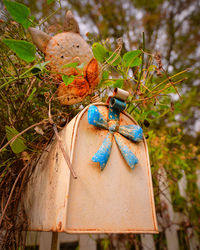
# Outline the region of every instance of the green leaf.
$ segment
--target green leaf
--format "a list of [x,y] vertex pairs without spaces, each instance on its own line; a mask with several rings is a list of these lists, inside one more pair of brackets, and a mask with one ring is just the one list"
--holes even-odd
[[16,2],[8,1],[9,0],[4,0],[4,5],[5,5],[7,10],[14,20],[19,23],[22,24],[24,28],[28,28],[31,24],[31,21],[28,20],[28,18],[30,14],[30,9],[26,6],[20,3]]
[[92,47],[92,49],[94,56],[99,62],[103,62],[107,61],[107,63],[112,65],[115,66],[119,64],[121,60],[120,54],[119,56],[118,54],[108,50],[109,49],[107,49],[102,45],[98,43],[94,43]]
[[63,68],[76,68],[78,66],[78,62],[74,62],[72,63],[66,64],[61,67]]
[[109,78],[109,71],[104,71],[102,74],[102,79],[104,80]]
[[36,69],[35,68],[40,70],[41,71],[45,70],[46,69],[45,66],[51,61],[47,61],[47,62],[40,63],[33,66],[32,69]]
[[16,53],[19,57],[27,62],[31,62],[35,59],[36,47],[32,43],[25,41],[21,40],[9,39],[4,39],[3,42],[12,50]]
[[34,74],[35,76],[39,77],[40,80],[39,73],[40,73],[46,70],[45,66],[51,61],[46,61],[48,62],[45,62],[37,64],[30,68],[30,72]]
[[124,54],[123,57],[124,65],[127,67],[132,67],[139,66],[142,62],[142,60],[138,57],[140,56],[142,52],[140,50],[136,50],[134,51],[130,51]]
[[109,55],[107,61],[108,63],[114,66],[118,65],[121,61],[121,59],[120,55],[116,54],[118,53],[114,53],[110,51],[109,50]]
[[111,79],[107,81],[103,81],[103,79],[100,83],[100,86],[108,86],[106,87],[110,86],[113,86],[114,82],[115,84],[114,80]]
[[54,0],[47,0],[47,3],[50,4],[54,2]]
[[94,43],[92,46],[92,50],[95,58],[100,62],[104,62],[106,58],[110,57],[109,56],[109,52],[105,47],[98,43]]
[[35,88],[37,87],[34,87],[31,93],[27,99],[26,102],[30,101],[31,99],[32,101],[33,96],[37,89]]
[[176,90],[174,86],[172,86],[170,87],[164,91],[162,92],[166,94],[176,93]]
[[123,86],[124,80],[122,79],[118,79],[113,86],[115,88],[122,88]]
[[76,76],[70,75],[72,76],[62,75],[62,79],[67,87],[70,83],[72,83],[75,77]]
[[[13,152],[16,154],[20,153],[27,149],[27,147],[24,143],[24,138],[21,136],[17,137],[11,144],[10,142],[10,146]],[[6,132],[6,136],[8,141],[12,139],[15,136],[19,134],[19,132],[14,128],[8,127],[10,126],[5,126]]]

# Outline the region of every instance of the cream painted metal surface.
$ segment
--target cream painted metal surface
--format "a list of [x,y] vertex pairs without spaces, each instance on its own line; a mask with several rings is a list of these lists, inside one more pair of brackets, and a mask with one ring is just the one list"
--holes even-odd
[[[70,175],[70,173],[57,142],[55,141],[45,150],[32,175],[25,194],[25,207],[29,221],[29,230],[57,231],[71,233],[158,233],[154,202],[148,151],[145,139],[137,144],[125,138],[126,144],[137,157],[139,161],[134,170],[130,169],[121,155],[115,141],[113,144],[111,154],[105,169],[101,172],[100,168],[91,160],[93,155],[97,152],[106,135],[107,131],[102,129],[98,129],[93,126],[88,124],[87,117],[88,106],[82,111],[62,130],[60,134],[71,160],[74,169],[79,179],[73,179]],[[120,115],[120,124],[126,125],[137,123],[129,116],[124,112]],[[103,104],[96,104],[102,113],[106,114],[108,111],[107,106]]]

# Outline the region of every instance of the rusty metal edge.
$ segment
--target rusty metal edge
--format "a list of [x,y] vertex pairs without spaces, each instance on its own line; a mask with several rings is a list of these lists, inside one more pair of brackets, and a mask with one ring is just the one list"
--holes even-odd
[[[88,233],[129,233],[127,232],[132,233],[159,233],[158,228],[156,216],[155,205],[154,199],[149,199],[151,200],[151,204],[152,214],[154,225],[154,229],[153,231],[145,230],[138,231],[134,230],[121,231],[117,232],[109,231],[104,230],[104,231],[89,230],[88,229]],[[77,132],[79,125],[79,123],[83,115],[88,109],[91,105],[95,105],[93,104],[91,104],[87,106],[74,118],[76,119],[74,123],[73,128],[72,143],[70,149],[70,159],[73,167],[73,159],[75,144]],[[154,197],[153,190],[152,178],[150,168],[150,161],[148,152],[148,148],[146,140],[144,136],[143,135],[143,140],[147,157],[148,160],[146,168],[148,173],[149,179],[149,184],[148,182],[149,190],[150,190],[149,193],[150,197]],[[137,126],[138,124],[131,115],[129,115],[126,111],[122,111],[122,113],[129,117]],[[73,229],[75,230],[68,230],[64,232],[68,233],[72,232],[81,233],[85,233],[81,231],[81,229],[77,230]],[[96,106],[108,106],[108,104],[99,102],[101,103],[95,103]],[[70,179],[71,181],[71,177],[70,175]],[[85,231],[87,231],[87,230],[83,229]]]
[[106,234],[104,233],[111,234],[120,234],[124,233],[129,234],[135,233],[133,234],[158,234],[159,232],[160,231],[152,230],[147,230],[149,229],[141,230],[133,230],[131,229],[114,231],[110,230],[91,229],[77,229],[61,230],[55,229],[49,228],[51,229],[46,229],[42,230],[36,229],[31,230],[31,231],[40,232],[57,232],[61,233],[76,234],[87,234],[91,233],[98,234]]
[[138,234],[158,234],[159,232],[160,231],[152,230],[131,230],[133,229],[127,230],[121,230],[115,231],[111,230],[107,230],[101,231],[103,230],[99,230],[95,229],[97,230],[84,229],[80,230],[82,229],[74,229],[64,231],[63,232],[71,234],[77,233],[80,234],[87,234],[91,233],[98,234],[124,234],[122,233],[127,234],[133,234],[131,233]]

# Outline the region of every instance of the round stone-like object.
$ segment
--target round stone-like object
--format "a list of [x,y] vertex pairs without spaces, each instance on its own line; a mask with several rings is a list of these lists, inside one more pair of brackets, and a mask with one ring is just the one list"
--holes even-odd
[[63,32],[58,34],[51,38],[47,45],[45,52],[45,61],[49,61],[49,66],[51,67],[51,71],[54,72],[68,75],[73,74],[75,73],[73,67],[62,67],[65,65],[73,62],[77,62],[79,66],[82,62],[86,66],[93,57],[93,55],[92,51],[89,46],[85,41],[79,34],[71,32]]

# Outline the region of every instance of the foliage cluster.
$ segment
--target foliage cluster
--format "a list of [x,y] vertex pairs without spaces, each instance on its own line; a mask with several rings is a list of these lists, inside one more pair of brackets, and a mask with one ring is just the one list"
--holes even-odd
[[[184,89],[191,85],[184,85],[193,74],[184,67],[175,66],[172,73],[163,66],[160,53],[155,53],[147,48],[151,43],[150,34],[155,27],[150,25],[149,19],[156,23],[158,22],[159,14],[156,10],[162,4],[160,0],[153,4],[145,4],[146,20],[142,20],[148,29],[143,33],[141,41],[137,41],[138,47],[134,50],[125,48],[122,38],[115,39],[123,34],[123,30],[115,25],[112,20],[120,23],[122,28],[128,25],[117,15],[115,7],[120,5],[120,1],[116,1],[113,10],[113,19],[110,20],[106,2],[101,4],[100,10],[104,18],[101,23],[91,10],[92,6],[88,3],[86,13],[84,7],[80,8],[80,1],[73,1],[72,6],[79,11],[80,15],[85,15],[90,12],[92,20],[99,24],[99,31],[102,41],[91,34],[87,34],[92,42],[92,48],[94,56],[102,64],[102,79],[96,91],[105,101],[109,92],[115,87],[120,87],[130,92],[127,111],[137,120],[144,131],[149,145],[157,213],[162,217],[163,208],[159,198],[159,169],[164,168],[167,173],[173,206],[176,212],[183,213],[189,219],[180,225],[180,229],[186,232],[189,226],[199,233],[199,207],[200,201],[197,183],[197,167],[200,161],[199,143],[188,133],[191,123],[187,121],[194,118],[189,110],[192,99],[197,96],[195,88],[191,88],[190,94],[184,94]],[[0,78],[1,82],[0,89],[0,107],[2,111],[0,115],[1,122],[0,127],[0,141],[1,149],[11,138],[18,137],[0,152],[0,180],[1,204],[4,209],[9,199],[6,215],[1,222],[8,229],[1,247],[15,248],[17,243],[16,238],[13,233],[18,228],[23,226],[16,224],[18,205],[19,200],[22,196],[28,168],[36,161],[39,154],[50,141],[53,135],[53,131],[48,119],[49,101],[53,97],[51,111],[55,124],[60,129],[78,113],[82,108],[90,103],[89,97],[79,105],[63,107],[59,103],[55,95],[57,87],[52,78],[48,66],[48,62],[44,62],[44,57],[33,45],[26,29],[30,26],[43,26],[47,20],[61,8],[60,1],[57,8],[49,16],[40,22],[34,16],[30,16],[30,9],[21,3],[4,0],[4,4],[8,12],[2,10],[0,24],[0,52]],[[181,196],[178,183],[183,177],[187,179],[186,197]],[[62,78],[67,86],[73,81],[73,76],[69,77],[64,74]],[[126,243],[139,244],[137,238],[126,237]],[[163,246],[162,235],[155,237],[158,242],[158,246]],[[48,0],[46,6],[56,7],[57,2]],[[139,9],[144,7],[141,1],[135,1],[135,6]],[[109,248],[110,241],[105,240],[103,244],[105,249]],[[77,63],[64,66],[78,68]],[[13,183],[15,187],[15,193],[10,196]],[[173,52],[169,50],[166,59],[170,62],[169,54]],[[182,95],[177,102],[173,97]],[[173,46],[177,40],[171,36]],[[116,42],[110,42],[113,35]],[[180,42],[175,46],[182,46]],[[190,62],[185,65],[190,67]],[[132,44],[137,44],[130,40]],[[179,60],[184,60],[180,56]],[[102,40],[109,37],[110,39]]]

